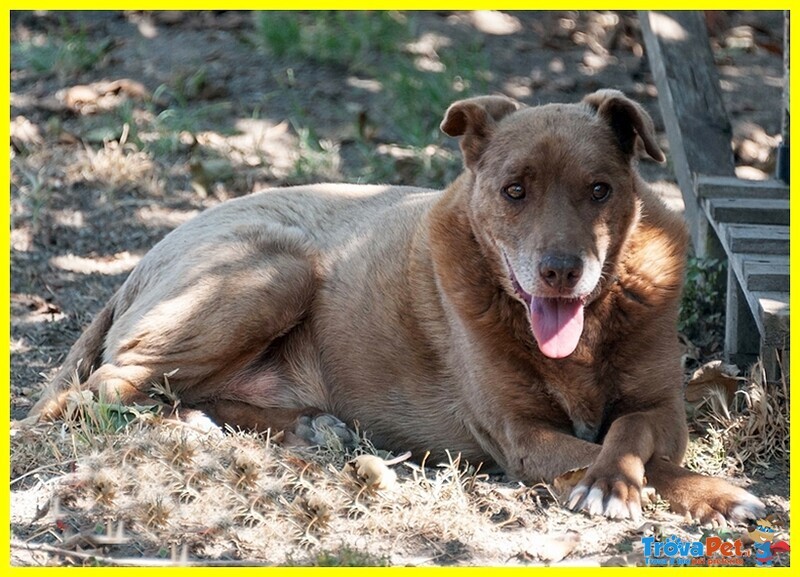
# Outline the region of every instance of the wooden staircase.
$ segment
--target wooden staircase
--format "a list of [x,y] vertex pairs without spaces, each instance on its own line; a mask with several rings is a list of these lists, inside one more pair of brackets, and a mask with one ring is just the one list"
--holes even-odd
[[730,122],[724,107],[703,13],[688,11],[641,11],[639,15],[649,60],[657,87],[677,181],[681,189],[696,256],[726,259],[728,266],[726,310],[725,353],[729,360],[741,365],[748,364],[760,356],[770,379],[777,379],[781,371],[788,376],[789,324],[789,185],[780,180],[749,181],[736,178],[731,148],[732,134]]

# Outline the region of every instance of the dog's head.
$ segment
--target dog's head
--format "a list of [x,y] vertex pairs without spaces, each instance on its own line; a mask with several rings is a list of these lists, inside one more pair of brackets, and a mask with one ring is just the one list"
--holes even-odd
[[476,238],[496,258],[508,277],[502,280],[507,290],[527,306],[532,330],[542,353],[555,359],[567,356],[576,349],[583,329],[583,309],[599,293],[602,277],[614,275],[620,250],[640,215],[634,161],[638,141],[650,157],[663,162],[664,157],[656,142],[652,120],[640,106],[616,90],[602,90],[586,96],[580,104],[551,104],[523,109],[509,99],[498,96],[487,96],[458,101],[450,106],[440,127],[448,136],[460,136],[465,166],[472,175],[468,211]]

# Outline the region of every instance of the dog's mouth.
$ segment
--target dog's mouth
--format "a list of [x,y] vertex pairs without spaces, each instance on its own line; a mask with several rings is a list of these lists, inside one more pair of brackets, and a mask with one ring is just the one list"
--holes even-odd
[[540,350],[545,356],[556,359],[567,357],[576,349],[583,331],[584,321],[584,307],[587,297],[549,297],[533,296],[522,288],[506,256],[506,262],[510,275],[510,279],[513,287],[518,296],[525,302],[528,310],[531,328]]

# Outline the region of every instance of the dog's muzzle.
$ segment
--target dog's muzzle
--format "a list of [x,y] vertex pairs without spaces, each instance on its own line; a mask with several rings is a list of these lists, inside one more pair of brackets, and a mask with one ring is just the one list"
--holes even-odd
[[548,357],[557,359],[569,356],[576,349],[583,331],[585,296],[572,296],[583,275],[583,261],[578,257],[559,255],[547,255],[540,260],[538,267],[539,279],[547,289],[556,296],[535,296],[524,289],[519,281],[507,256],[504,254],[512,285],[516,293],[527,306],[531,329],[541,352]]

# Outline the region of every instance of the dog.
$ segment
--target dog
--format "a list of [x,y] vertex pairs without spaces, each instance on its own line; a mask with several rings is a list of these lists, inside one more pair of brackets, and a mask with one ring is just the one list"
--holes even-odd
[[175,229],[150,250],[68,353],[62,367],[31,411],[33,418],[57,418],[64,413],[71,377],[77,375],[83,387],[124,403],[152,403],[149,388],[166,377],[182,408],[206,415],[216,424],[262,431],[292,430],[300,420],[322,412],[361,426],[377,446],[416,455],[460,453],[465,460],[497,465],[512,478],[526,482],[553,481],[568,472],[585,471],[565,502],[570,508],[613,518],[640,518],[643,486],[650,483],[679,513],[717,524],[763,516],[765,505],[743,488],[681,468],[688,438],[676,326],[689,236],[682,218],[665,207],[636,171],[639,155],[665,161],[646,110],[617,90],[590,93],[579,103],[523,107],[503,96],[483,96],[457,101],[447,109],[440,129],[459,140],[465,169],[443,192],[407,187],[334,184],[272,189],[222,203]]

